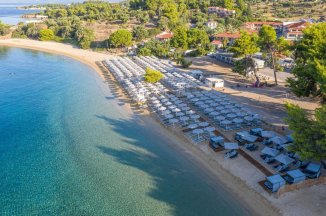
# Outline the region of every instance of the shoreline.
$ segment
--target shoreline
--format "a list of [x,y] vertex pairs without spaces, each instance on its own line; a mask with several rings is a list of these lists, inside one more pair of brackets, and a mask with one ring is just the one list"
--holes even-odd
[[[156,118],[146,111],[146,113],[136,114],[129,103],[123,107],[133,114],[138,119],[146,124],[151,125],[152,129],[158,131],[163,139],[168,140],[168,145],[184,154],[192,157],[193,161],[189,160],[193,165],[204,169],[208,179],[212,181],[216,180],[226,187],[228,192],[230,192],[237,200],[252,213],[256,215],[279,215],[279,212],[265,199],[260,195],[248,187],[243,181],[226,170],[219,164],[214,161],[203,152],[195,146],[194,146],[181,135],[173,132],[159,123]],[[104,82],[106,79],[100,67],[95,63],[110,57],[108,55],[85,50],[77,49],[70,45],[60,44],[53,42],[45,42],[21,39],[8,39],[6,40],[0,40],[0,45],[12,47],[21,48],[62,55],[75,59],[93,68],[100,77],[101,77]],[[128,99],[122,91],[119,86],[119,91],[124,99]],[[86,57],[90,56],[97,56],[91,60]],[[81,52],[81,55],[75,52]],[[168,132],[168,135],[164,133],[162,132]],[[57,47],[53,47],[54,44]],[[113,77],[109,74],[111,78]]]
[[[158,131],[162,137],[168,141],[168,145],[181,152],[193,160],[189,160],[195,166],[204,169],[209,181],[217,180],[226,187],[228,192],[232,193],[238,200],[241,203],[249,209],[249,211],[257,215],[278,215],[283,214],[287,215],[294,212],[284,211],[284,206],[278,205],[281,200],[273,200],[261,194],[242,178],[238,176],[227,168],[217,159],[218,155],[206,151],[199,146],[196,146],[192,144],[183,136],[161,125],[156,118],[146,111],[139,114],[135,112],[135,111],[130,103],[126,103],[123,107],[132,113],[136,118],[152,128],[152,130]],[[106,68],[102,71],[104,69],[95,63],[100,62],[111,57],[107,54],[105,54],[79,49],[77,49],[70,45],[63,44],[52,42],[45,42],[21,39],[8,39],[6,40],[0,40],[0,45],[34,50],[67,56],[79,61],[93,68],[102,79],[104,81],[114,82],[111,75]],[[123,95],[121,99],[129,99],[122,92],[122,91],[119,85],[119,92]],[[108,75],[102,73],[107,71]],[[300,209],[295,212],[300,213]]]
[[78,49],[71,45],[53,42],[43,41],[38,41],[26,39],[4,39],[0,41],[0,46],[4,46],[11,47],[27,49],[61,55],[72,58],[85,64],[89,66],[94,69],[101,78],[104,79],[102,72],[96,63],[97,62],[109,58],[109,55],[95,52],[86,50]]

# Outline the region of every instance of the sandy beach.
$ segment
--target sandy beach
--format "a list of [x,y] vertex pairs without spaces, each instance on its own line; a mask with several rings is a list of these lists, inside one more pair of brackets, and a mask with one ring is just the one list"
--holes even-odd
[[[225,160],[222,154],[215,153],[209,149],[207,145],[194,145],[187,140],[180,133],[176,133],[163,127],[160,123],[147,112],[143,112],[139,113],[131,104],[125,103],[123,107],[127,109],[132,109],[136,112],[133,113],[141,123],[146,125],[153,130],[160,131],[161,136],[165,139],[169,147],[175,148],[193,158],[191,165],[198,166],[202,169],[206,170],[210,181],[219,180],[249,208],[253,210],[256,215],[321,215],[326,201],[325,185],[320,185],[288,193],[278,198],[269,195],[256,183],[265,176],[260,171],[250,164],[247,160],[240,156],[235,160]],[[78,49],[70,45],[52,42],[44,42],[21,39],[8,39],[6,40],[0,40],[0,45],[16,47],[42,51],[51,53],[64,55],[80,61],[90,66],[108,83],[114,85],[115,83],[104,68],[99,67],[96,63],[111,57],[109,55],[85,50]],[[121,100],[128,101],[119,88],[115,88]]]
[[103,59],[109,58],[109,55],[91,51],[79,49],[71,45],[53,42],[43,41],[44,42],[26,39],[6,39],[4,40],[0,40],[0,46],[8,46],[22,48],[30,49],[40,51],[56,54],[64,55],[72,58],[82,62],[90,66],[103,78],[103,75],[96,63],[105,60]]

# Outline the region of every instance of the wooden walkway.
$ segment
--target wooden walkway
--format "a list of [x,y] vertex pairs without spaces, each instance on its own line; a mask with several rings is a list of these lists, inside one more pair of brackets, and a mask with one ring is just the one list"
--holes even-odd
[[271,172],[265,167],[244,151],[241,149],[239,149],[238,152],[246,159],[258,169],[267,176],[270,176],[274,174]]

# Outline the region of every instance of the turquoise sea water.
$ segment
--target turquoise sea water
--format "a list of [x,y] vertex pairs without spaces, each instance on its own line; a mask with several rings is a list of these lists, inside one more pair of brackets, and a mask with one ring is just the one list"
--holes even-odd
[[135,116],[129,114],[122,106],[122,102],[117,100],[107,86],[91,68],[67,57],[22,49],[0,47],[0,215],[157,215],[251,215],[246,209],[214,179],[209,178],[205,172],[193,164],[190,156],[176,150],[151,127],[147,127]]

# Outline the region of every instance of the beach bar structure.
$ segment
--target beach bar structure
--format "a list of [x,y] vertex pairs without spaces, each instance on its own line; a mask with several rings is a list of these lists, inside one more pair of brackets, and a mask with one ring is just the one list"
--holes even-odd
[[287,182],[291,184],[296,183],[298,183],[305,180],[306,178],[305,174],[300,171],[299,169],[295,169],[295,170],[288,171],[286,176],[284,178]]
[[278,174],[277,174],[270,176],[266,177],[266,181],[264,183],[265,186],[274,193],[275,192],[277,192],[280,188],[286,184],[285,180]]
[[222,79],[217,78],[213,77],[209,77],[205,79],[205,83],[208,87],[213,88],[223,88],[224,86],[224,80]]

